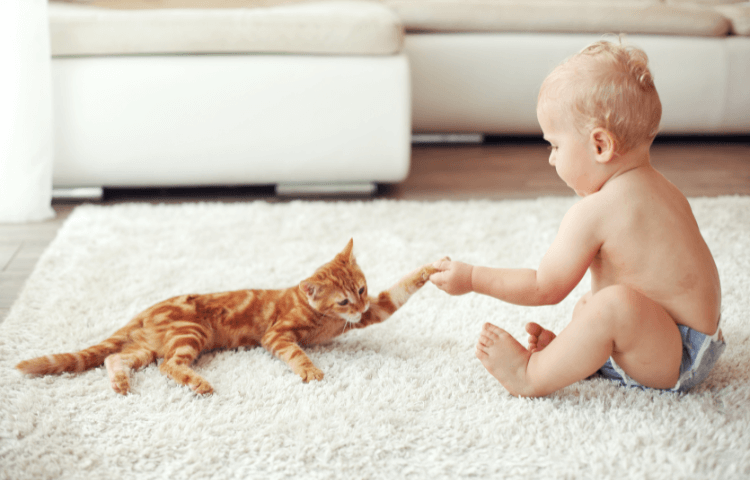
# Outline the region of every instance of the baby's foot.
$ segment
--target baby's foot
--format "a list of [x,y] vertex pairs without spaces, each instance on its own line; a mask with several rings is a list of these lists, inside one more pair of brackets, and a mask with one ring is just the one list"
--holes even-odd
[[549,330],[545,329],[536,323],[531,322],[526,324],[525,330],[530,334],[528,341],[528,350],[531,352],[537,352],[542,350],[556,337],[554,333]]
[[531,353],[527,350],[509,334],[502,329],[490,323],[485,323],[476,348],[476,355],[488,371],[492,375],[513,395],[517,396],[521,395],[529,396],[529,389],[526,380],[526,369]]

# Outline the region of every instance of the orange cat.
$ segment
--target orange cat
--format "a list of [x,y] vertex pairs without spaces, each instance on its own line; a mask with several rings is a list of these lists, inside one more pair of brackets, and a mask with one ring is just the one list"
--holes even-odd
[[162,356],[160,371],[179,383],[190,387],[198,394],[212,394],[212,386],[189,366],[201,352],[219,348],[260,345],[287,363],[304,381],[321,380],[324,374],[312,362],[299,346],[325,342],[343,333],[347,327],[362,328],[386,320],[420,288],[436,270],[429,264],[406,276],[394,286],[375,297],[368,296],[366,280],[352,253],[353,243],[351,239],[343,251],[297,286],[281,290],[247,290],[199,295],[183,295],[160,302],[139,314],[107,340],[79,352],[44,356],[21,362],[15,367],[27,374],[46,374],[84,371],[105,364],[112,387],[117,393],[126,394],[129,390],[129,371],[148,365]]

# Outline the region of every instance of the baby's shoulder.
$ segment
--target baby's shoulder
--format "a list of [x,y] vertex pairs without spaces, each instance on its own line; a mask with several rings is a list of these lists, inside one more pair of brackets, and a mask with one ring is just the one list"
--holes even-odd
[[588,195],[575,204],[571,210],[578,216],[592,220],[611,214],[612,210],[622,204],[622,198],[626,197],[617,189],[607,189]]
[[597,192],[597,193],[586,196],[574,204],[566,213],[563,219],[562,226],[567,229],[568,228],[577,230],[585,235],[592,235],[597,236],[597,233],[606,222],[606,218],[608,214],[606,204],[608,200]]

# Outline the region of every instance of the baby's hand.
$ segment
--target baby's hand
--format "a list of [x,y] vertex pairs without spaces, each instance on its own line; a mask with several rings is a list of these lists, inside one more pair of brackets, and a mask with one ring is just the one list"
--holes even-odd
[[472,282],[471,280],[473,267],[471,265],[447,259],[442,259],[432,265],[439,270],[430,276],[430,281],[440,289],[451,295],[461,295],[472,292]]

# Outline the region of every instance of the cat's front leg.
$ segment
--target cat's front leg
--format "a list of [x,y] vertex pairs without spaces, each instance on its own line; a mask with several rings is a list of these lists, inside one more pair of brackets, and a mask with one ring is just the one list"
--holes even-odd
[[323,372],[315,366],[299,345],[293,333],[274,330],[270,330],[263,337],[260,344],[268,351],[283,361],[291,368],[293,372],[301,377],[303,381],[307,383],[312,380],[322,380],[324,376]]
[[406,303],[411,296],[429,281],[429,276],[438,271],[432,263],[423,266],[413,271],[406,275],[390,288],[382,292],[376,297],[370,297],[370,309],[363,316],[359,323],[353,325],[358,328],[363,328],[372,324],[381,322],[387,319],[397,310]]

